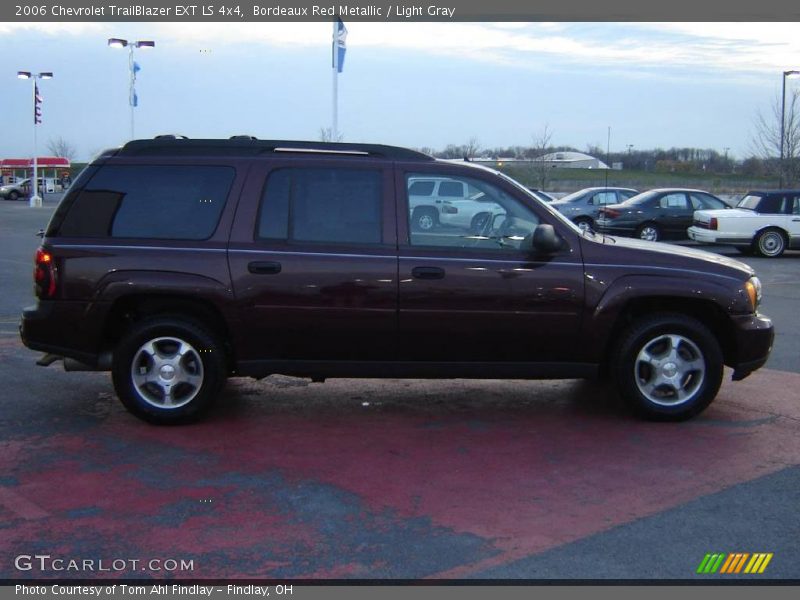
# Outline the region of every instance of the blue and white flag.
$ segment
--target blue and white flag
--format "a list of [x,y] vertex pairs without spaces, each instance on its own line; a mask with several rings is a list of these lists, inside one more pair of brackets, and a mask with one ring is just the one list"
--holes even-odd
[[[341,19],[337,18],[337,21],[334,38],[332,46],[332,66],[336,66],[338,74],[339,73],[343,72],[343,68],[346,50],[346,44],[347,30]],[[336,54],[334,57],[333,53],[334,51]]]
[[141,69],[140,65],[136,61],[132,61],[130,65],[130,79],[129,102],[130,106],[134,107],[138,107],[138,97],[136,93],[135,86],[137,74]]
[[34,124],[42,124],[42,107],[43,99],[39,92],[38,88],[38,84],[34,81]]

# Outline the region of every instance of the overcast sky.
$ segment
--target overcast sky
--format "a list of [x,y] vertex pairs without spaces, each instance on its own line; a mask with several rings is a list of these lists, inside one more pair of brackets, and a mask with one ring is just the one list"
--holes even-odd
[[[624,151],[629,143],[639,149],[681,147],[712,148],[740,159],[749,156],[755,111],[767,109],[780,93],[782,70],[800,68],[800,26],[796,23],[350,23],[344,72],[339,77],[339,127],[345,140],[440,148],[477,138],[482,147],[529,145],[546,124],[553,133],[552,143],[585,150],[590,143],[605,148],[609,125],[612,151]],[[106,47],[107,37],[156,40],[154,51],[137,51],[139,106],[136,110],[136,138],[175,132],[193,137],[222,137],[245,133],[268,139],[318,139],[320,128],[331,126],[330,23],[167,24],[143,23],[0,23],[0,74],[4,83],[0,100],[0,158],[28,157],[33,149],[31,83],[15,79],[17,70],[53,71],[56,78],[42,83],[43,121],[38,130],[40,154],[45,154],[48,140],[61,136],[78,148],[78,159],[86,159],[101,149],[123,143],[130,137],[127,51]]]

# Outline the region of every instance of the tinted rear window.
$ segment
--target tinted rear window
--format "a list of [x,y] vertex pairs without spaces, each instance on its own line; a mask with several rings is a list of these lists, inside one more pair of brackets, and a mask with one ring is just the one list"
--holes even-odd
[[232,167],[212,166],[103,166],[78,194],[59,228],[59,234],[63,236],[200,240],[209,238],[215,230],[235,176],[235,171]]
[[379,244],[382,240],[382,189],[381,172],[374,170],[331,168],[288,168],[274,171],[268,178],[262,199],[256,238],[305,242],[326,242],[351,244]]

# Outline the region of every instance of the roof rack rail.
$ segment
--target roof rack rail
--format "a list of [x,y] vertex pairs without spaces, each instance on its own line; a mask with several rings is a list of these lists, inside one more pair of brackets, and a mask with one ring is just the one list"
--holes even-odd
[[157,140],[164,139],[190,139],[186,136],[175,134],[161,134],[156,136],[153,138]]
[[151,140],[146,139],[130,141],[121,148],[119,156],[159,155],[232,156],[255,156],[273,153],[305,153],[387,158],[396,160],[431,161],[436,160],[429,155],[406,148],[379,144],[278,140],[260,140],[247,136],[234,136],[229,139],[191,139],[175,136],[160,136]]
[[258,138],[254,136],[243,134],[245,135],[233,135],[228,138],[232,140],[236,139],[240,139],[257,140]]

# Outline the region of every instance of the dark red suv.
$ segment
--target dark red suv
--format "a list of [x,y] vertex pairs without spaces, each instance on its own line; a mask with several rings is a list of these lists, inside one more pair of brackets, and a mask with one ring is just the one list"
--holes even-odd
[[[439,161],[415,151],[391,146],[255,140],[160,139],[135,141],[101,155],[79,176],[53,216],[36,257],[35,276],[38,305],[24,311],[20,333],[26,346],[46,353],[40,365],[63,359],[66,369],[110,370],[119,399],[135,414],[153,422],[176,422],[198,415],[214,400],[228,376],[266,377],[274,372],[306,377],[516,378],[580,378],[608,374],[630,405],[648,418],[685,419],[702,411],[716,396],[726,363],[737,381],[766,363],[774,336],[771,321],[757,312],[761,286],[749,265],[691,249],[597,235],[578,228],[509,177],[471,164]],[[473,191],[469,201],[483,203],[485,216],[477,226],[439,222],[425,231],[410,227],[409,183],[424,178],[459,182]]]

